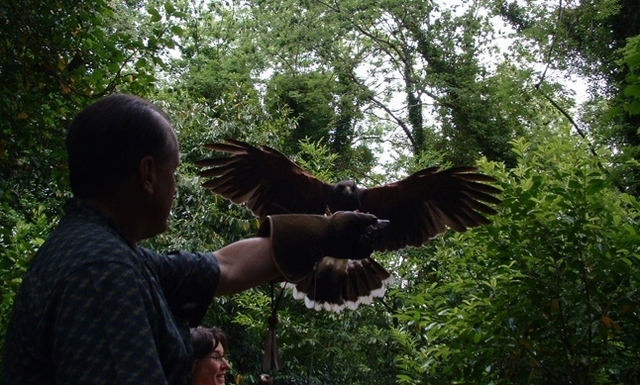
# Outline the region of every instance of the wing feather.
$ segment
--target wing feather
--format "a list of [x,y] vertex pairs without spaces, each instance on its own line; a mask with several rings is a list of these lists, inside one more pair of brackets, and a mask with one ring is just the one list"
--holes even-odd
[[436,167],[430,167],[419,171],[399,181],[374,188],[361,190],[360,197],[363,212],[371,213],[381,218],[390,220],[390,224],[375,240],[373,246],[375,250],[394,250],[409,246],[418,246],[444,232],[449,228],[461,232],[490,222],[485,215],[495,215],[497,210],[488,205],[497,205],[502,202],[494,195],[501,193],[499,189],[488,184],[497,181],[490,176],[478,173],[476,167],[458,167],[441,170]]
[[203,186],[237,204],[245,204],[254,214],[261,218],[271,214],[296,213],[325,214],[332,186],[323,182],[308,173],[275,149],[265,146],[258,148],[234,139],[225,139],[225,143],[211,143],[204,146],[208,149],[226,153],[231,156],[225,157],[204,159],[195,163],[200,166],[207,167],[198,174],[204,178],[209,178]]

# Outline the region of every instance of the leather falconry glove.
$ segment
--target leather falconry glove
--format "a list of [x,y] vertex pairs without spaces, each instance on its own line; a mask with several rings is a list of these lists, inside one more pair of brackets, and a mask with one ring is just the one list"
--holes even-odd
[[287,214],[267,216],[262,223],[257,236],[267,237],[271,239],[273,257],[277,267],[286,280],[292,282],[299,281],[312,272],[316,263],[326,256],[342,259],[361,259],[369,257],[373,250],[370,245],[370,241],[377,231],[379,222],[374,215],[357,212],[338,212],[330,216],[307,214]]

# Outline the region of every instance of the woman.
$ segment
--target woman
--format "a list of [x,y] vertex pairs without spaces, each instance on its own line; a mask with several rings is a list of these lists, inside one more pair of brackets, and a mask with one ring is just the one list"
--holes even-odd
[[192,385],[224,385],[226,372],[230,367],[225,355],[227,348],[227,342],[226,337],[222,331],[218,327],[208,328],[200,326],[190,329],[193,350],[194,362],[192,373]]

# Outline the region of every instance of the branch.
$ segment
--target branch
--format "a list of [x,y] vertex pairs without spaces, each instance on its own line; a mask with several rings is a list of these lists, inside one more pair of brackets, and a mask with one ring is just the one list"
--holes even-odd
[[553,99],[540,89],[539,84],[536,84],[536,88],[544,98],[548,100],[563,116],[565,116],[581,137],[586,140],[591,153],[597,157],[597,154],[594,149],[586,134],[579,126],[574,120],[569,113],[556,102]]
[[559,0],[559,5],[557,19],[555,24],[556,26],[552,39],[551,44],[547,53],[546,63],[544,71],[541,75],[539,80],[535,87],[539,89],[540,86],[544,80],[547,71],[550,65],[551,56],[555,48],[556,43],[558,34],[558,26],[559,26],[563,11],[562,4],[562,0]]
[[[581,137],[586,140],[590,151],[594,157],[599,157],[598,156],[586,134],[578,125],[565,109],[564,109],[549,96],[541,90],[541,86],[545,79],[547,71],[550,67],[551,57],[556,45],[558,33],[558,30],[563,12],[562,0],[559,0],[559,5],[556,23],[556,28],[553,35],[551,44],[547,53],[545,68],[538,81],[534,86],[541,94],[547,100],[564,116],[565,116]],[[602,167],[598,160],[598,164],[602,169]]]

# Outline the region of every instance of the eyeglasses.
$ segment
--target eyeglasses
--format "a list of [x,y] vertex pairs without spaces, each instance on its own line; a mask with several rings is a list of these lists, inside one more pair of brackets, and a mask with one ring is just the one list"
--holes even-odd
[[223,360],[227,360],[227,356],[225,355],[221,355],[217,353],[215,353],[206,356],[202,358],[210,358],[218,362],[222,362]]

